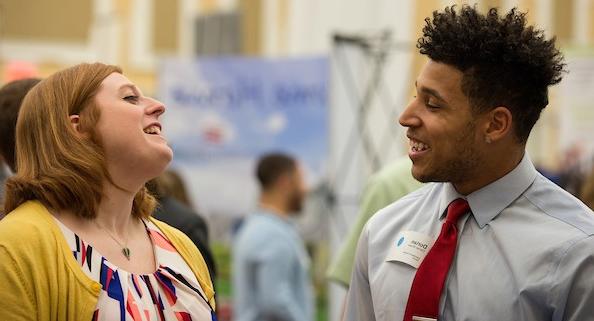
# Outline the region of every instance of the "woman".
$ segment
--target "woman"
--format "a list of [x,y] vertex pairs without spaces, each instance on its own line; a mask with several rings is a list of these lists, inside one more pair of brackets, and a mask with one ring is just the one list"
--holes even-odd
[[214,320],[214,292],[204,260],[192,242],[179,231],[150,217],[156,202],[143,185],[161,173],[172,159],[172,151],[161,134],[159,118],[165,111],[163,104],[146,96],[123,75],[118,67],[96,63],[78,65],[56,73],[35,86],[24,99],[19,116],[16,133],[17,174],[6,182],[5,219],[0,222],[0,320]]

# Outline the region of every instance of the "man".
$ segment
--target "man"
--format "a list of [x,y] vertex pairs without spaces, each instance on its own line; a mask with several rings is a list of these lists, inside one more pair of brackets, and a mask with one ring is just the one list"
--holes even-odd
[[263,156],[257,164],[256,175],[261,187],[260,208],[258,212],[248,217],[239,231],[234,244],[233,255],[234,314],[237,321],[263,321],[267,320],[308,321],[313,320],[313,303],[310,278],[308,274],[309,260],[304,244],[291,220],[291,216],[299,212],[303,205],[305,190],[301,171],[296,161],[288,155],[274,153]]
[[365,224],[376,212],[397,200],[401,197],[419,188],[423,185],[411,175],[411,169],[412,163],[408,157],[402,157],[391,163],[370,177],[366,185],[357,217],[337,255],[330,266],[327,273],[328,278],[343,285],[348,289],[352,272],[357,242]]
[[[27,79],[15,80],[4,85],[0,90],[0,205],[4,197],[4,182],[7,175],[4,171],[2,159],[14,174],[16,171],[15,146],[15,136],[17,119],[21,104],[23,99],[30,89],[36,85],[41,79],[29,78]],[[0,219],[2,216],[2,210],[0,207]]]
[[472,7],[463,6],[458,10],[447,8],[429,18],[417,46],[429,59],[416,80],[417,95],[401,115],[399,123],[408,128],[413,177],[423,182],[434,182],[408,195],[374,215],[363,230],[358,246],[344,319],[361,321],[374,320],[592,320],[594,312],[594,214],[585,205],[536,172],[524,148],[532,127],[548,102],[547,87],[560,81],[564,65],[562,56],[552,40],[546,40],[542,32],[526,26],[526,15],[513,10],[501,17],[495,8],[483,16]]

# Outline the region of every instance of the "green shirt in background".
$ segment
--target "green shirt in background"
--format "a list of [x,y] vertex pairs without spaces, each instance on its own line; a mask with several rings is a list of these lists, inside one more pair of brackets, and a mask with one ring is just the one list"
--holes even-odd
[[382,169],[371,177],[368,182],[364,192],[357,217],[345,241],[341,247],[337,255],[332,262],[327,272],[327,277],[331,280],[349,287],[350,281],[357,244],[361,231],[366,223],[376,212],[397,200],[403,196],[419,188],[423,185],[412,177],[411,171],[412,161],[406,156],[399,159]]

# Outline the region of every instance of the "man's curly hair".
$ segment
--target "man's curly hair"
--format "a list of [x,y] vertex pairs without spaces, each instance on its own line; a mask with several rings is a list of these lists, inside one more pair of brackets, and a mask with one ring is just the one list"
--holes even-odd
[[496,8],[490,9],[486,15],[477,12],[476,7],[465,5],[457,12],[455,6],[445,8],[444,12],[433,12],[433,19],[426,18],[422,37],[418,39],[417,47],[422,55],[427,55],[431,60],[453,66],[463,72],[462,91],[469,99],[475,114],[487,111],[498,106],[505,106],[511,111],[516,135],[520,142],[526,141],[532,128],[538,119],[541,111],[548,103],[548,86],[556,84],[561,81],[565,66],[563,56],[555,46],[555,38],[547,40],[542,30],[537,30],[532,26],[526,26],[526,13],[519,12],[514,8],[504,16],[500,17]]

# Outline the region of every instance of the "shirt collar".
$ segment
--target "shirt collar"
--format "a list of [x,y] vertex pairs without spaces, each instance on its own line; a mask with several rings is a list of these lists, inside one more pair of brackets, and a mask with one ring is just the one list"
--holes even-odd
[[272,210],[261,206],[259,206],[258,210],[255,215],[260,215],[268,218],[274,221],[280,222],[286,224],[291,225],[291,226],[295,224],[294,219],[290,217],[283,217]]
[[446,208],[451,202],[457,198],[462,198],[467,200],[470,206],[472,213],[481,229],[492,220],[522,194],[533,182],[537,176],[537,172],[526,152],[521,162],[509,173],[490,184],[466,196],[459,194],[451,183],[446,183],[441,196],[440,205],[440,220],[444,218]]

